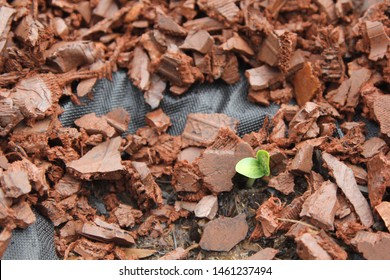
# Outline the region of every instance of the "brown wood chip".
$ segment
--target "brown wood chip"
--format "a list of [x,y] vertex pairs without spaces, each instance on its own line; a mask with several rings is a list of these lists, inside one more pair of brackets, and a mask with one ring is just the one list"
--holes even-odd
[[248,260],[270,260],[274,259],[277,253],[279,253],[279,250],[272,248],[267,248],[263,249],[258,252],[247,258],[245,259]]
[[2,186],[3,186],[5,194],[5,197],[13,198],[17,198],[24,194],[26,194],[30,192],[32,188],[29,180],[27,171],[23,170],[8,171],[8,170],[4,172],[0,171],[0,181]]
[[161,108],[154,111],[147,113],[145,117],[146,122],[151,128],[155,128],[160,132],[165,132],[168,128],[168,127],[172,125],[169,116],[166,115]]
[[135,225],[136,221],[140,219],[143,215],[142,211],[135,209],[132,207],[128,205],[123,204],[119,204],[119,206],[113,210],[113,214],[114,214],[118,221],[119,226],[123,228],[128,227],[132,227]]
[[8,246],[11,241],[12,234],[12,230],[8,228],[5,228],[1,231],[0,236],[0,258],[2,258]]
[[309,144],[308,145],[304,145],[299,148],[297,152],[297,153],[289,166],[289,170],[295,174],[310,173],[311,169],[312,171],[313,163],[312,157],[313,155],[313,146]]
[[194,50],[204,54],[208,53],[211,49],[213,45],[214,41],[214,40],[208,32],[204,30],[200,30],[198,31],[190,32],[187,36],[184,42],[180,47],[181,49],[188,50]]
[[232,177],[236,174],[235,165],[242,159],[248,157],[254,157],[254,152],[251,146],[247,143],[243,141],[232,131],[228,128],[223,128],[218,133],[215,141],[211,146],[207,148],[199,158],[196,163],[198,167],[204,186],[210,190],[214,194],[218,194],[225,191],[229,191],[233,189]]
[[375,207],[380,204],[386,191],[386,188],[390,187],[390,161],[389,157],[387,157],[382,153],[381,153],[370,159],[367,163],[368,181],[368,189],[371,206]]
[[362,150],[362,155],[366,158],[370,158],[374,156],[380,152],[383,151],[383,152],[387,152],[388,147],[383,139],[377,137],[373,137],[369,139],[362,145],[363,152]]
[[330,154],[323,152],[322,157],[331,174],[335,179],[338,186],[343,192],[348,200],[353,205],[354,209],[363,225],[369,227],[374,223],[373,218],[371,210],[367,201],[361,193],[357,185],[353,172],[350,168]]
[[107,113],[104,117],[110,126],[114,127],[117,131],[119,134],[126,132],[130,123],[130,114],[123,108],[117,108]]
[[204,250],[211,251],[229,251],[237,244],[244,239],[247,233],[248,229],[248,225],[246,221],[246,214],[240,214],[233,218],[223,217],[213,220],[209,222],[205,225],[202,237],[199,243],[200,247]]
[[228,127],[235,131],[239,122],[235,119],[223,114],[209,114],[193,113],[187,115],[187,121],[182,135],[183,147],[192,146],[208,146],[214,141],[217,136],[219,128]]
[[355,237],[351,240],[351,244],[356,246],[357,250],[362,253],[365,258],[369,260],[390,260],[390,234],[383,232],[375,232],[359,231]]
[[387,95],[378,96],[378,97],[374,99],[373,108],[373,110],[375,117],[379,123],[381,133],[382,133],[388,137],[390,137],[390,113],[388,109],[390,105],[390,97],[387,93]]
[[311,219],[313,225],[317,225],[322,228],[330,230],[334,230],[334,221],[335,215],[337,208],[337,185],[329,181],[327,181],[320,185],[322,186],[306,199],[302,206],[302,210],[300,214],[301,217],[307,217]]
[[284,78],[282,74],[277,69],[269,67],[268,65],[264,65],[257,68],[246,70],[245,74],[248,79],[250,85],[252,89],[253,90],[258,91],[264,89],[276,83],[284,80]]
[[378,213],[384,222],[390,233],[390,202],[384,201],[386,202],[381,202],[379,205],[375,206],[375,209]]
[[80,234],[88,238],[103,242],[109,242],[107,243],[113,242],[119,245],[126,246],[131,245],[135,243],[134,239],[131,234],[127,231],[121,229],[113,224],[110,224],[98,218],[95,218],[94,223],[85,223],[82,228]]
[[319,79],[315,74],[311,63],[309,62],[304,63],[303,68],[299,70],[295,73],[294,80],[294,91],[295,97],[299,106],[303,106],[307,102],[312,100],[315,96],[321,92],[322,85]]
[[390,39],[386,33],[386,32],[382,23],[378,21],[365,21],[366,31],[369,39],[370,47],[369,59],[375,61],[384,57],[390,44]]
[[122,141],[121,137],[117,137],[110,140],[105,141],[92,149],[89,152],[79,159],[71,162],[67,164],[67,169],[76,176],[82,179],[88,180],[95,179],[114,179],[119,178],[124,169],[121,163],[121,158],[119,149]]
[[279,191],[286,195],[287,195],[294,192],[294,188],[295,184],[294,181],[294,177],[290,172],[286,171],[281,173],[274,177],[272,177],[268,183],[268,186],[274,188]]
[[207,218],[211,220],[214,218],[217,213],[218,209],[218,198],[215,196],[211,195],[203,197],[200,201],[199,201],[194,210],[195,216],[199,218],[203,218],[203,217]]
[[174,250],[170,252],[169,252],[163,256],[158,259],[160,260],[181,260],[186,259],[187,255],[188,255],[188,251],[181,247],[179,247]]
[[88,134],[97,134],[99,133],[105,135],[105,136],[110,138],[114,136],[115,134],[115,130],[112,126],[108,124],[107,120],[103,117],[98,117],[95,113],[91,113],[85,115],[80,118],[79,118],[74,121],[77,127],[85,129]]

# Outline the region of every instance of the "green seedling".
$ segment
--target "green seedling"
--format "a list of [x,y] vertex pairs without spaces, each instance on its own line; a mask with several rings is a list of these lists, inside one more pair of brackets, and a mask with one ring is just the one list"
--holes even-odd
[[251,157],[245,158],[241,160],[236,164],[235,168],[236,172],[249,178],[247,185],[252,186],[255,180],[264,176],[270,176],[270,169],[269,164],[270,160],[270,156],[268,152],[264,150],[259,150],[256,155],[256,158]]

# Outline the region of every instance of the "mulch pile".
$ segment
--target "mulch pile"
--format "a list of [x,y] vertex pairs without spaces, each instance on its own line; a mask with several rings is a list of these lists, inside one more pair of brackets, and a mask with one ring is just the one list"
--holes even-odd
[[[8,1],[0,0],[0,238],[0,257],[11,240],[13,228],[26,228],[35,222],[34,207],[51,220],[55,227],[55,247],[60,258],[67,259],[222,259],[292,259],[390,259],[390,96],[389,92],[390,74],[390,5],[387,1],[317,0],[180,0],[176,1],[52,0]],[[211,83],[219,78],[231,85],[243,78],[239,69],[244,69],[249,84],[248,99],[265,107],[274,102],[282,106],[272,119],[266,119],[261,129],[239,137],[236,133],[238,121],[223,114],[189,114],[183,134],[174,137],[166,132],[174,124],[158,106],[167,88],[172,94],[183,95],[194,83]],[[87,114],[75,121],[75,127],[63,127],[57,117],[62,113],[61,101],[69,98],[78,105],[82,96],[93,98],[92,87],[98,79],[109,78],[118,69],[126,69],[130,80],[144,93],[145,101],[153,110],[145,116],[147,126],[123,137],[132,118],[122,107],[103,115]],[[235,173],[235,165],[242,158],[254,156],[258,149],[268,150],[271,157],[271,175],[257,180],[252,187],[246,187],[246,178]],[[356,121],[357,115],[377,123],[380,131],[378,135],[368,138],[365,122]]]

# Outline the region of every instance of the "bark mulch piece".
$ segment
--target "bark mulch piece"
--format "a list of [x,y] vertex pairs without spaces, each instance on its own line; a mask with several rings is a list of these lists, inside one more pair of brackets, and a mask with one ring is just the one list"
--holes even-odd
[[354,245],[357,249],[366,259],[373,260],[387,260],[390,258],[389,254],[390,238],[390,234],[383,232],[375,232],[359,231],[355,237],[351,241],[352,245]]
[[217,213],[218,209],[218,199],[216,196],[210,195],[209,196],[205,196],[199,201],[194,210],[195,216],[199,218],[205,217],[211,220],[214,218]]
[[263,249],[258,252],[247,258],[245,259],[250,260],[271,260],[275,258],[276,254],[278,254],[279,251],[275,249],[271,248],[266,248],[264,249]]
[[370,201],[370,204],[374,207],[381,203],[387,188],[390,187],[390,160],[388,156],[385,156],[382,152],[372,158],[367,162],[368,182],[368,189]]
[[387,202],[382,202],[378,205],[375,208],[375,209],[378,213],[382,220],[384,221],[385,225],[389,231],[390,233],[390,202],[385,201]]
[[347,166],[341,162],[331,155],[323,152],[323,159],[330,171],[332,175],[335,179],[338,186],[343,192],[346,197],[353,206],[355,211],[363,225],[369,227],[374,223],[373,219],[372,212],[367,201],[361,193],[358,187],[352,170]]
[[233,218],[225,217],[221,217],[209,222],[205,225],[201,240],[200,240],[199,244],[202,249],[210,251],[229,251],[236,245],[245,238],[248,230],[248,226],[246,220],[246,214],[240,214]]
[[206,149],[199,158],[196,163],[199,169],[200,174],[203,179],[203,183],[205,187],[215,194],[218,194],[222,192],[232,190],[233,186],[232,179],[236,172],[235,170],[235,166],[242,158],[254,156],[253,150],[250,145],[243,141],[231,130],[227,128],[224,128],[219,131],[213,144]]
[[105,141],[92,149],[82,157],[80,159],[70,162],[67,166],[67,168],[71,174],[73,174],[77,177],[88,180],[93,179],[119,179],[124,169],[123,165],[121,163],[121,157],[119,149],[123,140],[119,137],[117,137],[110,140]]

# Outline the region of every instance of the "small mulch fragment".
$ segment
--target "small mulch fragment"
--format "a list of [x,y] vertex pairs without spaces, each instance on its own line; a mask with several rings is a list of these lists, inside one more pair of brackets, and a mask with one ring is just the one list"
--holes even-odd
[[11,241],[12,234],[12,230],[8,228],[3,228],[0,234],[0,258],[3,256],[8,246]]
[[133,236],[127,231],[121,229],[114,224],[110,224],[98,218],[95,218],[94,223],[85,223],[82,228],[80,234],[88,238],[99,241],[108,243],[113,242],[119,245],[126,246],[131,245],[135,243]]
[[188,255],[188,251],[185,249],[181,247],[179,247],[174,250],[170,252],[169,252],[163,256],[158,259],[161,260],[181,260],[186,259],[187,255]]
[[134,169],[136,173],[136,176],[133,176],[130,182],[130,190],[131,192],[137,200],[137,202],[141,210],[149,209],[157,205],[161,205],[163,202],[162,196],[162,192],[160,188],[155,181],[146,163],[133,161],[131,164]]
[[97,58],[96,49],[93,43],[89,41],[77,41],[67,42],[63,41],[55,44],[49,49],[45,53],[46,61],[50,66],[54,68],[54,71],[59,72],[65,73],[76,69],[81,66],[88,65],[92,64]]
[[335,179],[338,186],[343,192],[348,200],[353,205],[354,209],[363,225],[369,227],[374,223],[373,218],[371,210],[367,201],[364,197],[360,191],[358,187],[352,170],[346,165],[331,155],[324,152],[322,155],[323,160],[330,171],[330,173]]
[[38,207],[41,211],[42,214],[47,217],[53,222],[54,226],[58,226],[70,220],[72,220],[72,217],[67,213],[66,212],[61,205],[52,199],[48,199],[39,204]]
[[211,17],[215,18],[220,21],[225,21],[230,24],[232,24],[236,23],[239,19],[240,10],[236,5],[234,0],[199,0],[198,3],[200,9],[206,11],[207,14]]
[[157,75],[153,74],[151,77],[149,87],[144,93],[144,97],[145,101],[152,109],[156,109],[159,105],[161,101],[163,98],[163,92],[165,91],[167,83]]
[[282,222],[279,224],[278,229],[283,230],[289,229],[292,224],[288,221],[295,220],[299,220],[300,218],[300,213],[302,209],[302,206],[306,198],[307,198],[309,194],[307,191],[306,193],[300,196],[295,197],[290,204],[288,204],[281,210],[280,214],[280,218]]
[[29,179],[28,174],[26,170],[16,170],[12,171],[8,170],[4,172],[3,173],[1,169],[0,172],[0,180],[2,187],[3,185],[5,197],[12,198],[17,198],[21,196],[21,195],[28,194],[31,190],[32,188]]
[[69,246],[65,252],[64,259],[69,259],[70,251],[78,255],[85,260],[93,260],[106,259],[107,255],[111,252],[113,248],[113,244],[107,244],[99,242],[95,242],[84,238],[80,238]]
[[285,153],[282,150],[278,149],[273,149],[269,151],[270,157],[270,167],[271,173],[272,175],[276,175],[282,172],[286,169],[287,163],[287,157]]
[[119,149],[121,145],[122,141],[121,137],[117,137],[110,140],[105,141],[92,149],[89,152],[79,159],[71,162],[67,164],[67,169],[73,174],[77,177],[85,180],[98,179],[119,179],[122,172],[123,172],[124,168],[121,163],[121,157]]
[[390,234],[383,232],[375,232],[359,231],[356,235],[351,241],[351,244],[355,246],[359,252],[363,254],[363,257],[369,260],[390,260]]
[[118,221],[119,226],[123,228],[126,227],[133,227],[135,224],[137,220],[141,218],[143,214],[142,211],[135,209],[132,207],[128,205],[123,204],[119,204],[119,206],[113,210],[113,212]]
[[189,32],[184,42],[180,47],[181,49],[190,50],[194,50],[204,54],[208,53],[211,49],[213,45],[214,41],[213,37],[206,31],[204,30],[198,30],[200,31]]
[[279,250],[272,248],[267,248],[263,249],[249,257],[244,260],[271,260],[275,258],[276,254],[280,253],[279,252]]
[[332,259],[330,255],[318,244],[318,242],[315,237],[309,233],[305,233],[300,236],[296,238],[297,246],[297,252],[302,259],[313,260],[330,260]]
[[296,45],[297,39],[297,34],[286,30],[275,30],[268,35],[263,42],[257,55],[258,60],[262,61],[266,63],[271,66],[277,67],[283,71],[283,72],[287,72],[290,67],[290,61],[294,53]]
[[214,218],[217,213],[218,209],[218,200],[217,196],[210,195],[204,197],[199,201],[194,210],[195,216],[199,218],[204,218],[202,217],[209,218],[207,219],[211,220]]
[[322,186],[306,199],[302,206],[302,210],[300,214],[301,217],[308,217],[312,222],[312,224],[328,230],[334,230],[334,221],[335,215],[337,208],[337,185],[329,181],[327,181],[320,185]]
[[248,79],[249,83],[250,86],[253,91],[259,91],[267,88],[275,84],[275,83],[283,81],[284,78],[281,72],[276,69],[271,67],[267,65],[264,65],[257,68],[246,70],[245,74]]
[[315,96],[321,92],[322,85],[318,77],[314,73],[313,67],[310,62],[306,62],[303,67],[303,68],[297,71],[294,77],[294,91],[295,97],[299,106],[303,106],[307,102],[312,100]]
[[196,202],[180,201],[177,200],[175,203],[175,207],[174,205],[176,211],[180,211],[182,209],[186,210],[190,212],[194,212],[195,209],[197,204]]
[[384,201],[386,202],[381,202],[380,204],[375,207],[375,209],[384,222],[386,227],[387,227],[390,233],[390,202]]
[[135,86],[139,87],[140,89],[144,91],[148,89],[149,89],[150,81],[150,73],[148,70],[150,62],[148,55],[142,47],[136,47],[133,52],[133,57],[134,57],[131,63],[131,65],[129,69],[129,75]]
[[149,249],[133,248],[123,248],[123,250],[125,254],[127,259],[135,259],[133,258],[139,259],[143,259],[149,257],[153,255],[158,251]]
[[351,164],[347,164],[348,167],[351,168],[354,174],[356,181],[359,185],[367,185],[368,177],[367,171],[363,168],[360,166]]
[[285,171],[285,172],[280,173],[276,176],[271,178],[268,183],[268,186],[273,188],[287,195],[294,192],[294,188],[295,184],[294,181],[294,177],[289,171]]
[[113,110],[104,115],[104,117],[110,126],[114,127],[117,131],[117,132],[121,134],[127,131],[130,123],[130,114],[123,108],[117,108]]
[[382,151],[385,153],[387,152],[388,147],[383,139],[377,137],[373,137],[369,139],[362,145],[363,152],[362,150],[362,155],[366,158],[370,158]]
[[162,162],[168,165],[171,165],[177,158],[177,156],[180,151],[182,145],[181,138],[180,136],[172,136],[168,134],[164,134],[159,136],[158,141],[152,149],[152,151],[156,153],[156,160],[155,158],[156,163],[158,163]]
[[235,34],[234,32],[233,37],[229,38],[225,43],[220,46],[223,50],[227,51],[231,51],[232,50],[236,52],[244,54],[249,56],[253,56],[254,55],[254,51],[252,49],[245,40],[240,37],[236,32]]
[[338,245],[330,236],[325,233],[322,229],[319,233],[314,233],[306,232],[302,234],[295,238],[295,240],[297,243],[297,252],[300,257],[305,260],[347,260],[347,252]]
[[311,145],[303,145],[298,149],[297,153],[294,158],[291,162],[289,169],[292,173],[300,174],[304,173],[308,173],[312,170],[313,164],[312,158],[313,152],[313,146]]
[[187,35],[187,31],[185,29],[175,22],[173,18],[167,15],[158,7],[156,10],[157,15],[156,24],[156,28],[167,34],[174,36],[185,36]]
[[145,118],[147,125],[151,127],[151,128],[155,128],[160,132],[166,132],[167,128],[172,125],[169,116],[168,116],[163,112],[161,108],[154,111],[150,112],[146,114]]
[[76,193],[81,189],[82,181],[68,174],[65,175],[65,176],[61,178],[57,184],[55,184],[54,189],[59,193],[62,198],[65,198],[70,196]]
[[225,217],[221,217],[217,219],[211,221],[206,224],[199,244],[203,250],[212,251],[229,251],[237,244],[245,238],[249,228],[247,223],[245,214],[240,214],[233,218]]
[[373,110],[375,117],[379,123],[380,127],[380,132],[388,137],[390,137],[390,113],[388,109],[390,105],[390,95],[386,95],[378,96],[378,97],[374,99],[373,108]]
[[182,136],[182,141],[183,147],[194,146],[207,146],[211,144],[215,139],[217,135],[220,128],[227,127],[231,128],[235,132],[239,121],[234,119],[223,114],[210,114],[192,113],[187,115],[187,121]]
[[265,89],[263,90],[255,91],[251,89],[248,94],[248,100],[253,103],[259,104],[263,106],[268,106],[270,105],[269,96],[269,90]]
[[182,192],[180,191],[190,192],[194,192],[194,193],[199,191],[201,187],[200,177],[197,175],[196,168],[191,164],[186,163],[188,162],[177,162],[174,167],[174,170],[172,180],[172,184],[176,192]]
[[215,142],[205,150],[196,163],[199,167],[199,171],[203,181],[203,185],[213,193],[216,194],[226,191],[230,191],[233,187],[232,179],[236,172],[235,170],[235,166],[242,158],[249,157],[254,157],[254,152],[250,145],[239,138],[233,131],[228,128],[223,128],[218,133]]
[[27,202],[22,202],[12,207],[12,209],[15,213],[15,224],[20,228],[26,228],[36,222],[36,217],[32,210],[30,206]]
[[329,102],[331,104],[336,108],[342,111],[350,112],[354,113],[357,106],[359,102],[360,94],[360,90],[364,83],[368,81],[372,73],[370,69],[364,68],[360,69],[352,72],[350,78],[342,82],[342,84],[335,90],[329,91],[325,97]]
[[390,46],[390,39],[388,35],[386,33],[385,29],[383,25],[380,21],[368,21],[368,19],[365,23],[366,30],[370,45],[370,52],[368,58],[371,60],[376,61],[382,58],[386,55],[388,47]]
[[252,233],[250,238],[255,240],[263,236],[270,237],[278,229],[279,223],[279,219],[281,215],[281,212],[283,208],[283,205],[280,199],[276,197],[271,197],[261,205],[256,211],[256,221],[258,221],[256,227]]
[[371,206],[374,207],[381,203],[384,195],[386,191],[386,189],[390,187],[390,161],[389,157],[384,155],[383,153],[379,153],[379,154],[370,159],[367,163],[368,181],[368,189],[370,201]]
[[88,134],[102,134],[106,137],[112,138],[115,134],[115,130],[112,126],[108,124],[107,120],[103,117],[98,117],[95,113],[91,113],[83,116],[82,117],[75,120],[75,124],[77,127],[85,129]]
[[177,157],[177,160],[180,161],[186,161],[190,164],[197,158],[201,155],[200,154],[205,150],[197,147],[189,147],[180,151],[180,152]]

